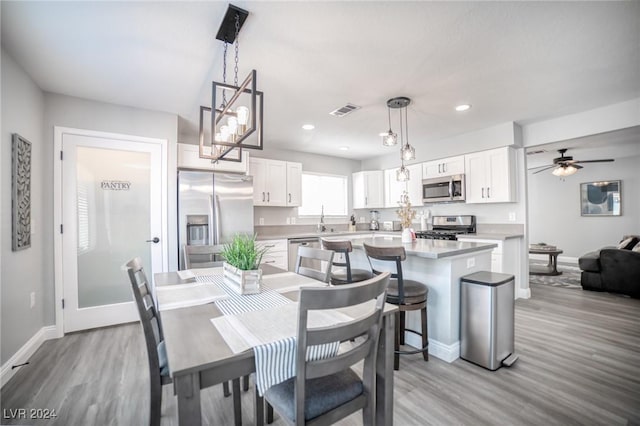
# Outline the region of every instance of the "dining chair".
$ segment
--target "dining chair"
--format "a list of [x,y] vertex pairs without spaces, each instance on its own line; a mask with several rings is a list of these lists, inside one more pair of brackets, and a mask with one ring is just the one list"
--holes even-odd
[[329,283],[331,274],[331,268],[334,256],[334,252],[329,250],[324,250],[319,248],[300,246],[298,250],[295,269],[295,273],[302,275],[327,283]]
[[[124,265],[122,269],[126,271],[130,281],[143,330],[147,352],[150,380],[150,410],[149,425],[154,426],[160,425],[162,402],[162,386],[172,383],[164,341],[162,326],[155,303],[149,288],[149,282],[144,271],[141,258],[136,257]],[[241,424],[241,412],[239,394],[234,396],[234,415],[236,424]],[[224,396],[231,395],[228,382],[224,382]],[[239,379],[234,379],[234,388],[239,388]]]
[[[297,331],[296,376],[270,387],[262,397],[256,392],[256,424],[262,426],[264,419],[264,401],[268,402],[287,424],[294,425],[312,424],[325,425],[332,424],[362,409],[363,425],[373,424],[375,419],[375,371],[382,316],[390,274],[384,273],[365,281],[336,287],[300,288]],[[307,328],[307,321],[311,311],[345,308],[376,300],[375,304],[369,311],[354,320],[320,328]],[[359,337],[357,344],[344,344],[337,356],[318,360],[306,360],[307,348],[316,345],[329,344],[336,341],[343,342]],[[361,377],[351,367],[364,359]]]
[[[393,263],[391,267],[391,278],[387,294],[387,302],[398,306],[399,309],[396,320],[394,346],[394,369],[399,371],[399,354],[413,354],[422,353],[425,361],[429,360],[428,349],[428,337],[427,306],[428,288],[425,284],[418,281],[403,278],[402,263],[406,258],[406,252],[403,246],[387,247],[381,247],[373,246],[363,243],[364,248],[373,272],[376,276],[383,272],[374,266],[375,261]],[[419,309],[421,313],[421,332],[406,328],[405,323],[406,311],[414,311]],[[400,345],[405,345],[405,331],[420,335],[422,347],[416,350],[410,350],[400,351]]]
[[223,247],[220,245],[184,245],[183,248],[185,269],[221,267],[223,263],[222,259],[216,257],[221,251]]
[[[321,244],[323,249],[334,251],[336,254],[341,255],[344,260],[340,259],[340,256],[334,256],[330,281],[331,285],[339,285],[362,281],[369,279],[373,276],[371,270],[355,269],[351,267],[350,257],[349,253],[353,251],[351,241],[347,240],[328,240],[322,237]],[[337,267],[341,269],[335,269],[334,267]]]

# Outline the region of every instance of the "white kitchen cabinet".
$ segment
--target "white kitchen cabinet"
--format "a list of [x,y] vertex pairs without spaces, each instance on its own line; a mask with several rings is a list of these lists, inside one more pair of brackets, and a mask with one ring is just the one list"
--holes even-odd
[[410,201],[413,206],[423,206],[422,195],[423,197],[422,186],[422,181],[423,163],[415,164],[407,166],[410,173],[410,179],[407,183],[407,189]]
[[465,173],[465,156],[456,156],[427,162],[423,163],[422,174],[423,179],[461,174]]
[[384,208],[384,173],[381,171],[365,171],[354,173],[352,177],[353,195],[353,208]]
[[392,208],[398,207],[398,203],[402,194],[407,188],[407,182],[401,182],[396,179],[396,174],[397,168],[384,170],[384,198],[385,196],[384,207]]
[[262,240],[258,241],[258,245],[267,249],[261,260],[261,264],[268,264],[280,268],[284,270],[288,270],[288,239],[281,239],[279,240]]
[[508,147],[494,149],[465,155],[466,187],[466,203],[483,203],[512,202],[516,201],[515,162],[515,154],[512,148]]
[[406,166],[410,174],[410,181],[402,182],[397,181],[396,174],[397,168],[391,169],[384,170],[384,183],[385,207],[390,208],[398,207],[398,202],[403,191],[407,191],[412,206],[422,206],[422,171],[423,163]]
[[[177,166],[182,169],[203,170],[226,172],[246,173],[249,155],[245,149],[242,153],[242,158],[240,162],[219,160],[217,163],[213,163],[208,159],[203,159],[199,157],[199,145],[195,145],[179,143],[177,145]],[[210,154],[210,147],[205,147],[205,153]]]
[[299,206],[301,201],[301,184],[302,164],[277,160],[257,158],[251,158],[249,162],[249,174],[253,176],[254,186],[254,206]]
[[522,238],[494,239],[489,238],[485,239],[469,238],[461,235],[456,239],[461,242],[484,243],[497,244],[497,247],[492,250],[491,257],[491,271],[510,274],[514,275],[515,279],[515,294],[517,298],[520,287],[521,279],[521,248]]
[[298,163],[286,162],[286,171],[287,175],[286,179],[287,183],[287,194],[286,205],[290,207],[297,207],[301,205],[301,192],[302,170],[302,164]]

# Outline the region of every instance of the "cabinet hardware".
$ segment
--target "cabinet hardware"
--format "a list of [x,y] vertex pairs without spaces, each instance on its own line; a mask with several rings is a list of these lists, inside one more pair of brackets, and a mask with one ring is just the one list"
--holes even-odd
[[444,171],[446,174],[446,163],[443,163],[442,166],[443,173]]
[[270,192],[267,192],[267,202],[270,202]]
[[265,202],[265,192],[262,192],[262,202]]
[[484,186],[482,189],[482,198],[485,198],[484,191],[485,193],[484,188]]
[[270,244],[272,245],[266,245],[263,247],[267,248],[271,248],[275,247],[275,244]]
[[288,200],[291,204],[292,199],[291,194],[290,192],[288,195],[289,196],[289,200]]
[[269,261],[262,262],[266,264],[267,263],[274,263],[277,261],[273,260],[269,260]]
[[365,197],[365,206],[368,205],[368,197]]
[[490,187],[487,187],[487,198],[490,198]]
[[441,164],[438,164],[438,173],[439,173],[443,172],[441,170]]

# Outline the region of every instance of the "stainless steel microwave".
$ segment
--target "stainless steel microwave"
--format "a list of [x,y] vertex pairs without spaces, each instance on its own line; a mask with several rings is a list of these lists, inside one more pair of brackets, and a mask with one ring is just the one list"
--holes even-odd
[[446,176],[427,179],[423,179],[422,184],[423,203],[457,202],[461,202],[465,201],[465,174],[460,174],[458,175]]

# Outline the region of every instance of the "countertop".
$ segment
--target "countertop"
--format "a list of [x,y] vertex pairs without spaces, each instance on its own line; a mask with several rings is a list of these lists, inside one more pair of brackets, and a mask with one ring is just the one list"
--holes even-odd
[[525,235],[522,234],[502,233],[477,233],[473,234],[468,234],[460,235],[461,238],[467,239],[490,240],[505,240],[515,238],[521,238]]
[[381,235],[395,235],[399,236],[401,232],[387,231],[378,231],[364,230],[362,231],[338,231],[332,232],[328,231],[319,233],[320,232],[308,232],[306,233],[302,232],[282,234],[264,235],[265,236],[258,234],[257,240],[271,240],[282,239],[305,238],[322,238],[339,237],[363,235],[368,235],[372,234]]
[[358,249],[362,249],[364,243],[371,245],[382,247],[389,247],[402,245],[405,249],[407,255],[411,255],[424,258],[437,259],[477,252],[495,248],[498,244],[486,243],[479,243],[425,239],[417,239],[410,243],[401,243],[401,236],[389,236],[380,235],[373,237],[360,237],[353,235],[350,239],[354,248]]

